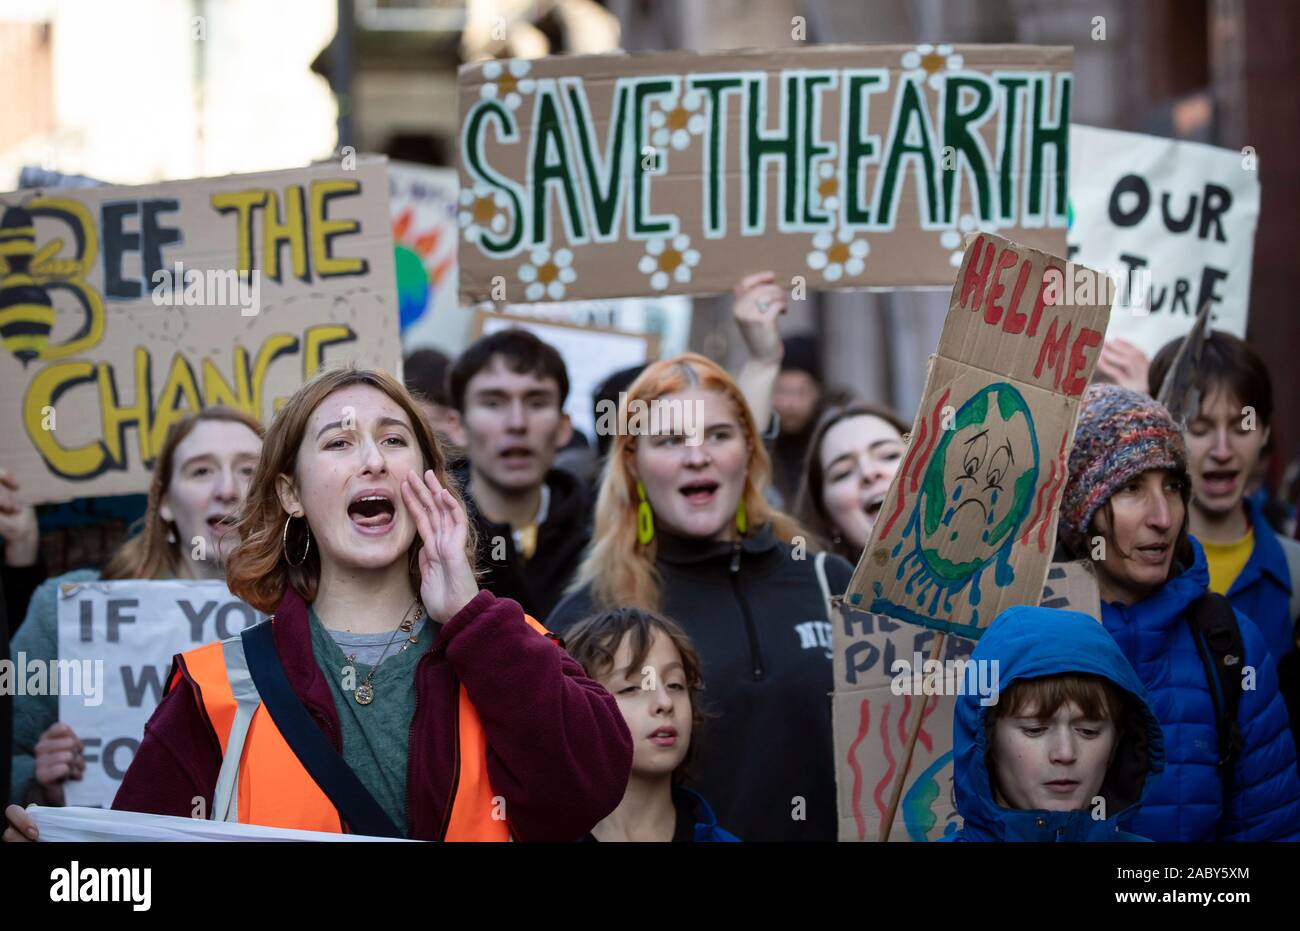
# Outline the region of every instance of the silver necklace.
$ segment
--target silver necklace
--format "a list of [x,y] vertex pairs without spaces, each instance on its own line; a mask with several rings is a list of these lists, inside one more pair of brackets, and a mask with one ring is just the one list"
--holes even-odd
[[[373,702],[375,694],[372,680],[396,640],[399,633],[406,633],[407,641],[394,655],[402,653],[417,641],[418,637],[411,633],[422,612],[416,610],[421,600],[417,597],[405,614],[403,620],[394,631],[379,658],[373,666],[366,678],[354,691],[354,698],[357,703],[364,706]],[[349,664],[354,664],[357,656],[355,652],[346,658]]]

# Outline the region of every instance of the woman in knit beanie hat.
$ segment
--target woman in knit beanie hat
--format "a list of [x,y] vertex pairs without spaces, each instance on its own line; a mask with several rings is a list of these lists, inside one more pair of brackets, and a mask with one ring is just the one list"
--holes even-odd
[[[1275,663],[1254,623],[1220,596],[1208,593],[1209,575],[1203,549],[1188,533],[1186,454],[1181,433],[1164,407],[1145,395],[1113,385],[1093,385],[1083,396],[1060,512],[1059,540],[1077,558],[1092,559],[1101,593],[1101,621],[1140,678],[1165,735],[1167,764],[1139,805],[1118,819],[1123,830],[1157,841],[1300,840],[1300,788],[1285,704],[1278,688]],[[1252,676],[1250,688],[1244,682],[1237,714],[1238,749],[1221,766],[1217,672],[1204,666],[1190,618],[1203,613],[1236,620],[1245,654],[1238,668]]]
[[[1176,564],[1188,565],[1192,558],[1187,529],[1187,505],[1190,486],[1183,435],[1164,406],[1146,395],[1117,385],[1090,385],[1083,397],[1068,468],[1069,478],[1062,498],[1058,537],[1074,558],[1097,560],[1104,595],[1108,581],[1148,589],[1165,581]],[[1122,541],[1113,560],[1105,558],[1107,549],[1116,542],[1116,521],[1135,514],[1133,507],[1149,497],[1146,493],[1167,499],[1168,510],[1154,515],[1154,522],[1133,541]]]

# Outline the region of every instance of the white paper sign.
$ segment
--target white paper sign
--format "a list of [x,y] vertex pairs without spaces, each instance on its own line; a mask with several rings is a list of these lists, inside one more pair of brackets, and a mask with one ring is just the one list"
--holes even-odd
[[1254,240],[1260,205],[1260,186],[1255,155],[1186,141],[1073,125],[1070,134],[1070,182],[1071,222],[1068,239],[1071,261],[1097,269],[1132,276],[1138,297],[1129,300],[1122,281],[1106,337],[1128,339],[1152,357],[1164,344],[1190,330],[1202,301],[1211,302],[1211,327],[1245,338]]
[[[82,779],[65,783],[67,805],[109,807],[138,746],[146,722],[163,696],[173,655],[234,635],[265,617],[234,597],[222,581],[130,581],[65,584],[59,594],[58,645],[62,684],[59,701],[60,720],[68,724],[85,744],[86,770]],[[67,671],[77,670],[80,688],[73,688]]]
[[407,839],[312,831],[83,807],[43,807],[32,805],[26,810],[36,824],[40,842],[282,841],[313,842],[414,842]]

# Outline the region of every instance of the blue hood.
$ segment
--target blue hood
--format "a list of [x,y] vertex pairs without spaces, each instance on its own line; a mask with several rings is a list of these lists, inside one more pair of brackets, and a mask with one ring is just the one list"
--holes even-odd
[[1092,810],[1061,812],[1014,810],[1001,807],[994,800],[987,768],[986,714],[991,708],[981,705],[978,693],[958,696],[954,721],[954,786],[957,808],[965,822],[959,839],[996,841],[1019,840],[1068,841],[1135,839],[1118,833],[1117,820],[1123,812],[1139,803],[1156,775],[1164,769],[1164,743],[1160,724],[1148,704],[1143,684],[1113,639],[1097,620],[1076,612],[1021,606],[1003,611],[982,636],[970,658],[975,661],[997,661],[998,689],[1003,692],[1017,680],[1071,673],[1091,674],[1108,679],[1127,694],[1123,735],[1100,794],[1106,799],[1106,820],[1094,820]]

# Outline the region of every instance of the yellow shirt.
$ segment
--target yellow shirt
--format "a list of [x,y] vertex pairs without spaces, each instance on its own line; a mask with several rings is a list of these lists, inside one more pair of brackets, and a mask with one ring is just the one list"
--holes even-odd
[[1238,540],[1228,544],[1216,544],[1201,540],[1207,559],[1210,577],[1210,590],[1216,593],[1226,595],[1248,561],[1253,551],[1254,542],[1252,529],[1244,536]]

